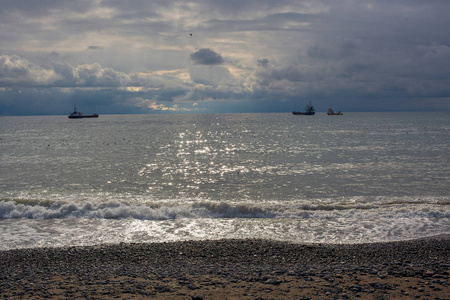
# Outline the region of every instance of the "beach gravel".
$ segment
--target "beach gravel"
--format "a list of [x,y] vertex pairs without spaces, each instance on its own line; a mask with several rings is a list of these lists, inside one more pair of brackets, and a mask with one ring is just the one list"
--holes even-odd
[[40,248],[0,251],[0,299],[359,299],[450,299],[449,266],[450,234],[435,237],[398,242],[359,244],[297,244],[285,242],[246,239],[240,240],[195,241],[157,243],[100,245],[96,246],[53,248]]

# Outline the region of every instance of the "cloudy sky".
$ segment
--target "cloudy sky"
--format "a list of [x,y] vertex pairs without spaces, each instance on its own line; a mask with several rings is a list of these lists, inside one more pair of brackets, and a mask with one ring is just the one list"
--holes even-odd
[[76,103],[84,113],[139,113],[288,112],[295,108],[302,109],[310,101],[322,112],[331,106],[337,110],[349,111],[450,110],[450,0],[216,0],[182,1],[160,0],[0,0],[0,115],[68,114]]

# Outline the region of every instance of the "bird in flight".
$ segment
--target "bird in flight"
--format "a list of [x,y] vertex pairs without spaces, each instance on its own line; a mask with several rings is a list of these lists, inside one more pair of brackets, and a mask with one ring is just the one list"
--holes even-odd
[[193,36],[192,32],[191,34],[190,32],[190,36]]

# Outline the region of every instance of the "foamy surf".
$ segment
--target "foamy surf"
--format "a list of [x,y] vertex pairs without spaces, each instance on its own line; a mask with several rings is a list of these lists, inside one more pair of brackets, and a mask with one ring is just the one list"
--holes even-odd
[[384,113],[348,113],[338,119],[319,114],[313,118],[294,118],[289,114],[244,114],[149,116],[103,116],[94,122],[71,122],[65,117],[13,117],[0,120],[1,155],[0,164],[0,236],[2,249],[42,246],[86,245],[125,242],[155,242],[228,238],[258,238],[298,242],[321,242],[346,243],[402,240],[448,233],[450,229],[449,164],[448,114]]
[[408,198],[398,198],[376,202],[373,198],[369,201],[359,196],[357,200],[352,199],[338,201],[329,199],[277,201],[252,201],[248,200],[232,201],[221,201],[190,199],[177,199],[154,201],[147,201],[143,204],[113,200],[105,201],[86,200],[82,201],[57,201],[30,199],[24,199],[4,200],[0,201],[0,219],[62,219],[66,218],[107,219],[165,220],[188,218],[246,218],[250,219],[257,218],[283,218],[287,219],[320,218],[326,219],[366,217],[372,215],[383,216],[387,218],[419,217],[428,218],[450,218],[449,208],[450,200],[443,197],[435,198],[431,197],[414,199]]
[[79,245],[91,245],[105,243],[136,242],[155,242],[231,238],[259,238],[295,242],[322,243],[326,242],[343,243],[392,241],[443,234],[450,231],[448,203],[449,199],[440,197],[436,198],[408,199],[402,198],[376,201],[360,197],[348,201],[334,202],[329,199],[316,199],[320,204],[305,204],[303,200],[281,201],[263,201],[256,205],[254,201],[218,201],[195,199],[172,199],[168,201],[148,201],[144,204],[124,201],[103,201],[85,200],[84,202],[39,200],[33,199],[0,200],[0,224],[3,240],[0,249],[31,247]]

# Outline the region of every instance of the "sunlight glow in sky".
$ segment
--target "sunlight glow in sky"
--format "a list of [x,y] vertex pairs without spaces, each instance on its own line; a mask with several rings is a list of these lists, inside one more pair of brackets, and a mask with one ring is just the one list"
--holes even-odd
[[344,0],[340,1],[320,0],[177,1],[165,0],[142,1],[134,0],[85,0],[65,1],[3,0],[0,12],[0,115],[68,114],[76,103],[80,110],[87,113],[96,109],[100,114],[115,113],[177,113],[262,112],[290,112],[294,107],[302,108],[311,100],[318,111],[325,111],[331,106],[337,110],[350,111],[433,111],[450,110],[450,0]]

